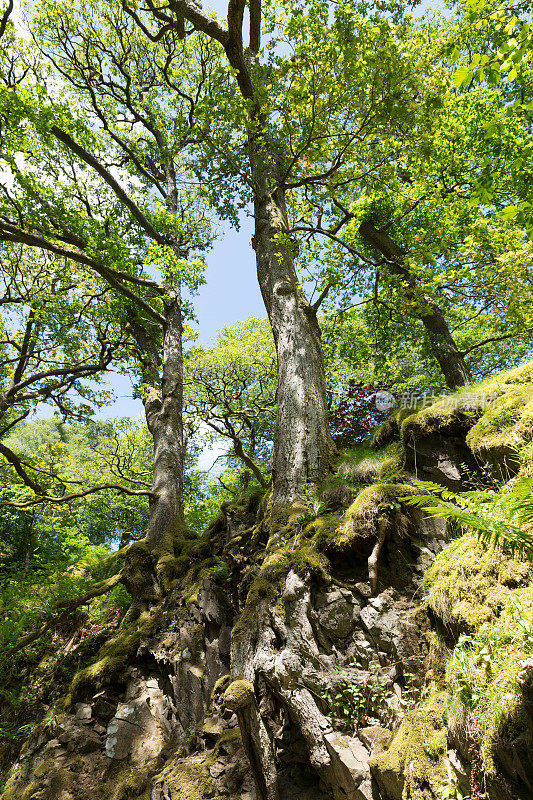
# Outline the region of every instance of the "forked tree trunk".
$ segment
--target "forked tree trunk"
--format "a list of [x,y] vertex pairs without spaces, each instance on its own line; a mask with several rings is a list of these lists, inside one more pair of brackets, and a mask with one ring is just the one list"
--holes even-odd
[[287,236],[287,223],[284,192],[279,186],[277,169],[269,156],[253,137],[250,143],[252,175],[254,186],[255,232],[253,241],[256,257],[258,279],[272,329],[277,353],[278,379],[277,414],[272,457],[273,503],[290,503],[303,494],[307,487],[318,484],[329,473],[335,448],[329,429],[324,366],[320,329],[315,311],[306,299],[297,277],[290,243]]
[[369,222],[364,222],[359,229],[365,241],[379,251],[385,258],[392,273],[399,277],[407,299],[413,303],[414,311],[426,329],[431,343],[433,353],[441,369],[447,385],[452,390],[472,382],[470,372],[462,354],[458,348],[441,309],[434,299],[426,293],[418,290],[414,277],[404,263],[404,252],[385,232],[377,229]]

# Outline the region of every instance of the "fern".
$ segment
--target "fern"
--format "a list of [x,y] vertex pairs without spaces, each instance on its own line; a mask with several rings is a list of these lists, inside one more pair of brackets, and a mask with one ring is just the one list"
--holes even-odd
[[407,503],[422,508],[428,512],[431,516],[453,520],[474,530],[482,541],[499,546],[506,545],[514,552],[522,552],[533,562],[533,535],[526,529],[533,525],[533,479],[523,479],[511,490],[503,495],[490,490],[474,491],[457,494],[435,483],[424,481],[413,481],[414,485],[423,493],[403,499]]

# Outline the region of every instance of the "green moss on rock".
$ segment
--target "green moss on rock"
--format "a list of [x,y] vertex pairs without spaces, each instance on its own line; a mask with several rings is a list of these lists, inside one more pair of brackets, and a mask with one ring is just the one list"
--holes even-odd
[[230,685],[225,692],[223,696],[223,701],[225,705],[233,711],[240,711],[247,707],[254,702],[255,694],[253,684],[248,680],[242,679],[232,681]]
[[169,789],[172,800],[205,800],[216,797],[218,793],[209,773],[209,762],[201,757],[192,757],[167,769],[163,773],[165,782]]
[[376,483],[364,488],[343,515],[335,529],[317,533],[316,542],[323,550],[348,551],[354,549],[360,541],[366,538],[375,536],[377,519],[381,514],[390,512],[403,498],[415,493],[414,488],[408,484],[384,483]]
[[136,652],[143,638],[151,632],[161,618],[161,610],[150,612],[145,612],[125,629],[120,631],[102,647],[95,662],[78,672],[73,679],[68,696],[64,699],[63,704],[65,708],[75,701],[82,693],[99,688],[118,674],[130,656]]
[[399,728],[388,748],[377,752],[370,760],[371,770],[381,789],[390,800],[432,800],[440,795],[440,791],[446,782],[446,770],[443,757],[446,753],[447,743],[445,716],[448,700],[445,692],[433,691],[425,702],[410,712]]
[[425,574],[423,584],[425,595],[431,608],[444,623],[465,631],[475,630],[481,624],[495,620],[513,588],[529,584],[533,578],[533,566],[519,555],[512,556],[495,547],[487,547],[471,532],[449,543]]

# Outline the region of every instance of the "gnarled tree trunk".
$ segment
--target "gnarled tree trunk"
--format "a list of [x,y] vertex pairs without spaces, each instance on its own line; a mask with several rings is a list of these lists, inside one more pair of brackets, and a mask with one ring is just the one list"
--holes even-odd
[[258,279],[274,336],[278,363],[278,386],[277,413],[272,462],[274,503],[289,503],[303,494],[308,485],[317,485],[329,471],[335,447],[329,430],[324,367],[320,329],[315,311],[307,301],[297,277],[287,233],[287,226],[284,193],[279,184],[276,166],[270,165],[268,156],[253,137],[249,145],[254,186],[255,228],[254,242]]
[[129,322],[137,342],[145,387],[144,406],[148,429],[153,437],[154,457],[152,488],[154,495],[150,501],[150,511],[146,535],[143,541],[131,547],[123,573],[123,582],[133,598],[135,607],[140,608],[159,599],[162,591],[166,590],[169,576],[168,571],[174,556],[174,548],[184,527],[183,487],[184,483],[184,447],[182,414],[183,398],[183,366],[181,293],[179,280],[168,294],[164,302],[163,348],[160,355],[158,343],[143,324],[135,320]]

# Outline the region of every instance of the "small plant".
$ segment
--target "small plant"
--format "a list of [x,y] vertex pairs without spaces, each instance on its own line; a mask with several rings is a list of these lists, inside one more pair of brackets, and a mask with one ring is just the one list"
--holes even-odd
[[35,726],[30,724],[26,724],[18,726],[13,722],[8,722],[0,724],[0,738],[10,741],[16,741],[29,738],[33,732]]
[[318,518],[320,516],[329,510],[329,503],[320,501],[318,498],[311,498],[306,501],[307,509],[296,517],[297,524],[302,527]]
[[214,556],[215,564],[209,568],[209,572],[218,580],[226,581],[226,582],[231,580],[231,575],[229,566],[226,561],[217,556]]
[[185,733],[185,740],[190,744],[194,739],[196,735],[196,731],[195,726],[191,724],[186,730]]
[[510,491],[503,495],[490,490],[465,492],[458,495],[439,485],[431,482],[413,481],[414,485],[424,493],[406,498],[404,502],[424,508],[431,516],[448,519],[473,529],[481,541],[494,545],[506,545],[510,550],[524,553],[529,559],[533,561],[533,536],[526,529],[533,521],[533,479],[523,479]]
[[439,793],[441,800],[470,800],[469,796],[464,795],[458,785],[457,777],[454,775],[450,775],[448,781],[439,791]]
[[[410,673],[404,673],[405,687],[401,702],[397,701],[391,680],[383,674],[390,666],[384,667],[373,661],[366,672],[358,661],[353,661],[349,668],[337,668],[338,675],[333,679],[334,687],[326,692],[325,697],[331,712],[351,726],[356,728],[362,723],[377,719],[385,723],[389,723],[415,703],[419,690],[415,687],[414,676]],[[362,680],[356,678],[353,674],[354,669],[366,677]]]

